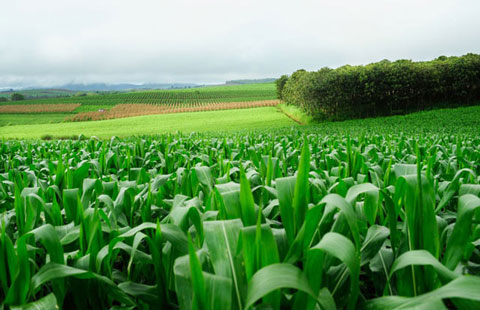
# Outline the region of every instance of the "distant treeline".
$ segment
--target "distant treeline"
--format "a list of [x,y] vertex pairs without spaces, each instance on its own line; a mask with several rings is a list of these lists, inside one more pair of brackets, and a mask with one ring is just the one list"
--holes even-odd
[[13,89],[6,91],[0,91],[0,102],[7,101],[9,99],[13,101],[27,99],[37,99],[48,98],[63,97],[67,97],[71,96],[75,94],[75,92],[67,90],[59,89],[36,89],[14,90]]
[[480,55],[468,54],[460,57],[448,57],[442,56],[432,61],[420,62],[414,62],[410,60],[400,60],[393,62],[386,60],[362,66],[352,66],[348,65],[335,69],[323,68],[315,72],[308,72],[304,70],[298,70],[290,76],[284,75],[276,81],[278,96],[288,104],[299,106],[309,114],[318,119],[332,119],[336,120],[398,114],[433,108],[463,105],[468,105],[480,99]]
[[252,79],[234,80],[226,81],[226,84],[229,85],[249,84],[268,83],[276,82],[275,81],[276,79],[274,78],[266,78],[262,79]]

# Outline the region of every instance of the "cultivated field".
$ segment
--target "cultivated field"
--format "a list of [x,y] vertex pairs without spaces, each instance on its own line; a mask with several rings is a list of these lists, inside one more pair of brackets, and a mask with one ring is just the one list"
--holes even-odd
[[62,89],[38,89],[33,90],[11,91],[1,91],[0,93],[0,97],[1,97],[9,99],[13,93],[19,93],[23,95],[26,99],[36,99],[47,98],[62,97],[66,97],[75,95],[75,91],[66,90]]
[[[0,148],[0,299],[5,307],[30,303],[30,308],[99,309],[362,309],[478,309],[480,300],[478,271],[480,230],[480,171],[479,106],[459,109],[431,111],[400,117],[333,123],[289,129],[273,129],[247,133],[210,133],[100,140],[96,139],[58,141],[4,141]],[[88,124],[133,120],[127,119],[72,124]],[[191,117],[205,113],[225,113],[230,111],[190,113]],[[21,132],[21,126],[10,126]],[[33,133],[39,126],[30,126]]]
[[264,107],[275,106],[279,104],[280,100],[265,100],[263,101],[229,102],[217,103],[198,103],[177,105],[147,104],[119,104],[106,111],[102,109],[94,111],[78,113],[69,118],[65,119],[69,121],[77,121],[100,120],[120,118],[145,115],[179,113],[190,112],[211,111],[237,109],[242,109]]
[[9,104],[47,104],[70,103],[79,103],[83,105],[110,105],[134,103],[153,104],[184,104],[207,103],[238,102],[276,99],[276,92],[274,83],[267,83],[265,84],[251,84],[228,86],[217,86],[197,88],[190,88],[178,90],[159,90],[137,91],[125,93],[105,94],[102,93],[94,95],[81,96],[61,98],[54,98],[36,99],[21,101],[9,102]]
[[30,105],[0,105],[0,114],[15,114],[44,113],[67,112],[72,112],[76,109],[82,105],[79,104],[34,104]]
[[26,124],[30,125],[34,124],[55,123],[59,123],[63,121],[66,117],[72,115],[69,113],[49,113],[33,114],[29,113],[27,114],[0,114],[0,136],[4,129],[6,129],[1,126],[25,125]]
[[[280,102],[276,99],[275,87],[273,83],[264,84],[250,84],[230,86],[217,86],[176,90],[158,90],[124,93],[107,94],[105,93],[80,96],[12,101],[0,103],[0,123],[14,125],[16,122],[2,122],[5,114],[10,113],[32,114],[33,123],[48,123],[62,121],[76,121],[99,120],[154,114],[177,113],[185,112],[206,111],[273,106]],[[51,119],[47,119],[44,114],[53,112],[62,113],[71,113],[62,119],[55,117]],[[19,117],[20,124],[25,117]]]
[[108,139],[113,136],[125,137],[136,135],[171,133],[178,131],[185,132],[225,131],[229,132],[241,130],[249,131],[261,129],[273,129],[298,125],[275,107],[260,107],[262,108],[242,109],[238,110],[234,109],[218,111],[191,112],[140,116],[107,120],[57,123],[53,124],[47,123],[28,125],[13,125],[0,127],[0,138],[33,139],[39,139],[46,136],[55,137],[69,137],[81,135],[98,137]]

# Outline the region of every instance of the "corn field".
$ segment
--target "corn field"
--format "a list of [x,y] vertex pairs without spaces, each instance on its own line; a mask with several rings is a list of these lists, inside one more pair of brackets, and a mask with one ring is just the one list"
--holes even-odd
[[77,108],[81,106],[80,104],[42,104],[20,105],[0,105],[0,114],[16,114],[39,113],[48,113],[69,112],[73,112]]
[[136,116],[160,114],[179,113],[189,112],[210,111],[233,109],[240,109],[271,106],[275,106],[279,104],[280,100],[265,100],[261,101],[232,102],[216,103],[200,103],[178,104],[119,104],[106,111],[102,110],[98,111],[80,112],[66,118],[66,121],[81,121],[100,120],[122,118]]
[[370,133],[362,135],[323,134],[306,130],[285,130],[252,134],[240,133],[227,136],[199,134],[100,140],[95,139],[56,141],[3,141],[0,146],[0,309],[230,309],[480,309],[480,140],[478,136],[455,133],[415,135]]
[[265,84],[251,84],[235,86],[220,86],[174,90],[159,90],[137,91],[122,93],[103,93],[91,95],[56,98],[51,98],[24,100],[15,102],[7,102],[10,104],[22,105],[27,104],[63,104],[78,103],[82,105],[106,105],[129,104],[177,105],[206,104],[213,104],[229,102],[239,102],[254,101],[273,100],[277,99],[274,83],[267,83]]

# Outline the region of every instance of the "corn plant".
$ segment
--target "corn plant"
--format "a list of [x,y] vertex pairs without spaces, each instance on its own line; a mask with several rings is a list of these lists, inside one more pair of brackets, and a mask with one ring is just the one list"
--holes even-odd
[[97,139],[54,141],[2,141],[0,149],[0,308],[5,309],[408,309],[480,309],[480,177],[480,139],[472,135],[452,134],[431,134],[420,136],[397,134],[326,135],[313,131],[295,130],[271,133],[217,135],[197,134],[102,140]]

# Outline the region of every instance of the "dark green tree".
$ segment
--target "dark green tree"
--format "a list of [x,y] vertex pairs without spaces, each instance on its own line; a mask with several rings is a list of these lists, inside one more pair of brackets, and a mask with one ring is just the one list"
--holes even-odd
[[282,92],[285,85],[288,80],[288,75],[282,75],[280,78],[275,81],[277,92],[277,97],[282,100],[283,100],[283,97]]
[[23,100],[25,99],[24,95],[23,95],[20,93],[13,93],[11,96],[11,100],[14,101],[18,101]]
[[[296,105],[312,116],[319,119],[345,119],[409,113],[415,111],[435,108],[474,104],[480,102],[480,55],[468,54],[460,57],[451,57],[441,56],[434,60],[423,62],[414,62],[410,60],[399,60],[392,62],[385,60],[363,66],[352,66],[346,65],[336,69],[324,68],[315,72],[308,72],[304,70],[298,70],[291,75],[281,87],[281,98],[288,104]],[[280,78],[277,82],[277,90],[280,83]]]

